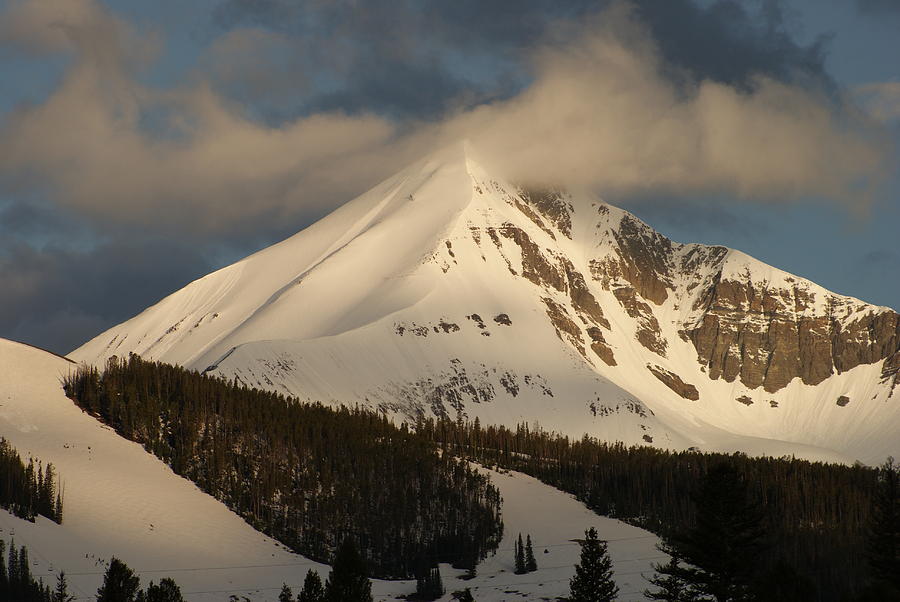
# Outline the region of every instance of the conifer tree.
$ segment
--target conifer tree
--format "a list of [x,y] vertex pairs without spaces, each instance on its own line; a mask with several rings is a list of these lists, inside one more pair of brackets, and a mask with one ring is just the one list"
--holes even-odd
[[61,524],[62,522],[63,509],[62,496],[60,491],[58,489],[57,493],[55,506],[53,519],[56,523]]
[[279,602],[293,602],[293,594],[291,588],[284,582],[278,597]]
[[103,583],[97,592],[97,602],[134,602],[139,586],[139,579],[126,564],[114,556],[105,574]]
[[32,580],[28,551],[24,545],[20,548],[18,561],[19,563],[18,578],[20,587],[22,591],[26,591]]
[[712,467],[703,479],[695,496],[697,519],[696,525],[670,542],[689,565],[684,571],[684,578],[697,593],[712,597],[719,602],[749,599],[755,581],[759,576],[758,554],[764,549],[763,515],[758,505],[749,500],[746,485],[735,467],[727,463],[721,463]]
[[20,567],[18,557],[18,551],[15,545],[15,540],[13,539],[9,543],[8,568],[8,583],[9,591],[14,594],[18,594],[19,590],[19,580],[18,576]]
[[367,577],[364,563],[352,539],[348,537],[344,540],[337,553],[325,587],[326,598],[327,602],[372,602],[371,583]]
[[312,569],[309,569],[305,578],[303,586],[297,598],[298,602],[326,602],[325,591],[321,579],[318,573]]
[[417,579],[416,599],[423,600],[435,600],[443,595],[445,591],[442,581],[439,569],[438,567],[433,567],[426,570],[423,575]]
[[665,564],[654,564],[655,575],[647,580],[658,589],[654,591],[649,589],[644,590],[644,596],[651,600],[659,600],[669,602],[692,602],[698,598],[686,581],[686,569],[681,564],[681,559],[677,551],[672,547],[666,544],[656,546],[658,550],[670,556],[670,560]]
[[75,598],[68,594],[68,586],[64,571],[61,571],[57,576],[57,582],[52,599],[53,602],[72,602]]
[[514,573],[518,575],[526,573],[525,555],[524,551],[522,538],[520,533],[514,547]]
[[884,590],[893,590],[894,595],[900,600],[900,474],[893,458],[889,457],[879,469],[878,480],[878,488],[873,499],[873,509],[868,542],[868,560],[877,586]]
[[141,592],[138,596],[139,602],[184,602],[179,586],[170,578],[163,578],[157,586],[151,581],[145,592]]
[[598,539],[598,535],[596,529],[592,527],[585,532],[585,539],[581,543],[581,554],[579,564],[575,566],[575,576],[571,579],[569,601],[574,602],[610,602],[616,599],[619,589],[613,580],[612,562],[609,556],[606,542]]
[[524,563],[526,572],[533,572],[537,571],[537,563],[534,555],[531,537],[529,533],[526,538],[524,557]]
[[7,594],[9,585],[6,567],[5,552],[5,541],[0,538],[0,593]]

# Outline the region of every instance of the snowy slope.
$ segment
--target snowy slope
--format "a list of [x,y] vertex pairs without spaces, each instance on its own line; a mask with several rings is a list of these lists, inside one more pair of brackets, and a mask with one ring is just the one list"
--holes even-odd
[[[67,572],[71,592],[81,600],[93,599],[110,556],[117,555],[142,575],[142,584],[168,576],[174,578],[190,601],[224,600],[232,593],[255,600],[275,600],[283,581],[298,591],[308,568],[318,568],[324,579],[329,568],[283,550],[277,543],[257,532],[215,500],[175,474],[138,445],[125,440],[77,408],[61,391],[60,380],[73,366],[67,360],[25,345],[0,339],[0,433],[24,455],[53,463],[64,478],[64,520],[61,526],[41,517],[33,524],[0,510],[0,537],[29,547],[34,573],[53,583],[59,569]],[[497,555],[480,564],[476,580],[462,581],[458,570],[441,566],[447,590],[471,587],[478,600],[506,600],[513,589],[533,597],[564,594],[580,549],[572,539],[581,536],[587,527],[596,525],[602,537],[608,538],[623,592],[637,591],[645,586],[637,572],[649,570],[649,563],[659,559],[654,535],[614,520],[594,515],[573,498],[519,473],[491,473],[504,498],[505,536]],[[512,575],[512,545],[519,532],[532,533],[541,570],[525,576]],[[415,590],[415,582],[374,582],[375,599],[388,600]]]
[[[21,344],[0,339],[0,434],[12,443],[23,457],[33,456],[44,462],[52,462],[61,476],[64,495],[64,518],[62,526],[40,517],[34,525],[0,510],[0,535],[8,540],[13,534],[18,545],[26,544],[38,565],[34,574],[49,574],[50,570],[66,570],[76,596],[91,596],[99,586],[105,563],[115,554],[150,580],[172,575],[185,590],[196,591],[249,588],[281,579],[284,569],[224,569],[228,567],[308,563],[305,559],[282,549],[278,543],[258,533],[236,515],[188,481],[180,477],[138,445],[124,439],[76,407],[62,392],[60,380],[74,365],[66,360]],[[217,567],[206,571],[185,571],[184,568]],[[44,580],[55,581],[54,574]]]
[[406,420],[430,414],[514,425],[524,421],[579,437],[586,432],[605,439],[675,448],[697,447],[845,461],[880,462],[888,453],[900,454],[900,394],[892,395],[898,379],[890,369],[900,362],[900,325],[894,312],[838,295],[730,249],[672,243],[626,212],[599,201],[523,191],[493,175],[465,143],[448,148],[404,170],[293,237],[194,282],[134,318],[103,333],[71,354],[72,359],[101,364],[109,357],[133,352],[300,397],[338,403],[364,403]]

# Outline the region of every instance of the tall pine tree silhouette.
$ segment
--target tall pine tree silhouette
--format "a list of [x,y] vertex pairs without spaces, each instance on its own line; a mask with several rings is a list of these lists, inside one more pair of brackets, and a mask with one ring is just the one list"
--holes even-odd
[[64,570],[60,571],[57,577],[57,583],[52,598],[52,602],[73,602],[75,598],[68,593],[68,585]]
[[515,544],[514,559],[514,573],[518,575],[526,573],[525,556],[523,542],[521,535],[519,532],[518,538]]
[[746,485],[735,467],[727,463],[720,463],[710,468],[694,496],[697,512],[697,522],[692,528],[666,542],[677,551],[688,565],[681,574],[694,591],[720,602],[752,599],[754,587],[761,576],[759,555],[765,548],[764,516],[758,504],[749,499]]
[[581,545],[581,554],[579,564],[575,566],[575,576],[571,579],[569,601],[574,602],[612,602],[620,590],[613,580],[612,562],[609,556],[606,541],[599,540],[596,529],[592,527],[585,532],[585,538]]
[[126,564],[114,556],[105,574],[103,583],[97,592],[97,602],[133,602],[138,592],[139,584],[139,579]]
[[371,583],[367,577],[363,560],[351,538],[346,538],[338,550],[325,588],[326,598],[329,602],[372,602]]
[[526,541],[524,553],[524,563],[526,572],[535,572],[537,569],[537,563],[534,555],[532,541],[529,533],[526,538]]
[[654,590],[648,589],[644,590],[644,596],[649,599],[670,602],[691,602],[697,599],[696,595],[692,590],[686,579],[687,569],[681,563],[681,559],[678,551],[666,544],[656,546],[658,550],[670,556],[670,560],[665,564],[653,564],[655,574],[647,580],[658,589]]
[[312,569],[309,569],[305,578],[303,586],[298,596],[298,602],[326,602],[325,590],[320,577],[318,573]]
[[889,457],[878,470],[878,487],[873,498],[873,509],[868,541],[868,558],[874,580],[867,590],[868,599],[891,596],[900,601],[900,474],[893,458]]

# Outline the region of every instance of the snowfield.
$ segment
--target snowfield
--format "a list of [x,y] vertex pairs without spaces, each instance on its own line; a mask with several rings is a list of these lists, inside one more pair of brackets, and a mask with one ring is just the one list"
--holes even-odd
[[[64,518],[62,526],[41,517],[33,524],[0,510],[0,537],[28,547],[34,574],[53,584],[58,570],[66,571],[71,592],[79,600],[93,600],[109,558],[116,555],[141,575],[142,586],[168,576],[176,580],[188,600],[199,602],[226,600],[231,594],[255,600],[275,600],[283,582],[298,592],[309,567],[327,577],[329,568],[292,553],[254,529],[192,483],[174,474],[165,464],[77,408],[62,392],[59,380],[75,367],[70,361],[26,345],[0,339],[0,434],[11,442],[25,459],[30,456],[53,463],[61,476],[64,493]],[[566,593],[580,550],[576,540],[591,526],[596,526],[602,538],[608,539],[623,600],[639,600],[651,562],[666,561],[654,547],[657,537],[643,530],[593,513],[571,496],[547,486],[524,474],[490,472],[503,496],[504,537],[497,555],[482,562],[473,580],[461,580],[462,572],[442,564],[441,571],[448,592],[470,586],[478,601],[548,599]],[[519,533],[532,535],[539,571],[521,576],[513,575],[513,544]],[[373,581],[373,591],[377,600],[391,600],[414,591],[415,581]]]
[[[813,460],[878,464],[888,455],[900,456],[900,390],[883,377],[886,360],[862,363],[811,386],[795,376],[775,392],[745,385],[742,378],[713,378],[686,332],[702,323],[711,285],[730,278],[755,296],[774,290],[788,322],[838,312],[844,328],[867,316],[891,315],[891,310],[843,297],[728,248],[673,243],[627,212],[594,199],[565,196],[533,198],[490,172],[465,143],[447,148],[406,169],[292,237],[200,279],[73,351],[71,358],[101,366],[110,356],[132,353],[216,374],[254,386],[317,401],[365,405],[406,421],[432,414],[511,426],[525,422],[579,438],[586,433],[604,440],[669,448],[800,456]],[[765,337],[767,313],[740,306],[737,323],[756,327],[755,341]],[[765,341],[748,352],[751,358],[769,357]],[[742,342],[723,339],[733,354],[742,355]],[[667,384],[655,374],[673,374],[675,384]]]

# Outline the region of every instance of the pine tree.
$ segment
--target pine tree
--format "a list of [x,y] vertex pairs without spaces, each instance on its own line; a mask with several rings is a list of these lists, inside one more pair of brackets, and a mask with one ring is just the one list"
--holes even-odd
[[327,599],[325,589],[320,576],[315,570],[309,569],[306,575],[302,588],[297,597],[298,602],[325,602]]
[[681,564],[681,560],[677,550],[666,544],[656,546],[658,550],[670,556],[670,560],[665,564],[653,564],[655,575],[647,580],[659,589],[655,591],[648,589],[644,590],[644,596],[651,600],[660,600],[668,602],[692,602],[698,598],[690,587],[686,580],[686,569]]
[[526,538],[524,557],[524,564],[526,572],[533,572],[537,571],[537,563],[534,555],[531,537],[529,533]]
[[297,598],[298,602],[326,602],[325,590],[319,575],[316,571],[309,569],[305,578],[303,586]]
[[25,545],[20,547],[19,556],[19,563],[18,578],[20,586],[24,592],[31,583],[32,579],[28,551]]
[[694,497],[697,514],[697,525],[670,542],[689,566],[684,569],[684,578],[697,593],[707,595],[720,602],[750,599],[753,585],[760,578],[758,556],[764,548],[763,515],[758,505],[749,500],[746,486],[735,467],[727,463],[721,463],[712,467],[702,481]]
[[285,583],[283,583],[282,588],[279,594],[278,598],[279,602],[293,602],[293,594],[291,588]]
[[8,559],[8,587],[11,594],[16,595],[19,593],[19,583],[18,574],[19,570],[18,551],[15,545],[15,540],[11,539]]
[[363,561],[352,539],[346,538],[337,553],[325,587],[326,599],[330,602],[372,602],[371,583],[367,577]]
[[868,560],[877,586],[884,590],[893,589],[894,594],[900,599],[900,474],[893,458],[889,457],[879,470],[878,479],[878,488],[873,499],[873,510],[868,542]]
[[97,592],[97,602],[133,602],[138,593],[139,579],[126,564],[114,556],[105,574],[103,583]]
[[520,533],[514,547],[514,573],[518,575],[526,573],[526,568],[524,551],[522,538]]
[[163,578],[157,586],[151,581],[146,590],[137,598],[145,602],[184,602],[179,586],[170,578]]
[[570,592],[569,601],[574,602],[612,602],[620,590],[613,580],[612,562],[609,556],[606,542],[598,539],[598,535],[596,529],[592,527],[585,532],[585,539],[581,543],[581,554],[579,564],[575,566],[575,575],[570,582]]
[[7,595],[9,585],[6,567],[5,552],[5,541],[0,538],[0,594]]
[[443,595],[445,591],[442,581],[439,569],[438,567],[432,567],[424,572],[424,574],[417,579],[416,599],[423,600],[435,600]]
[[57,492],[55,507],[53,520],[59,524],[62,524],[63,509],[62,496],[60,491]]
[[74,600],[74,596],[69,595],[67,582],[64,571],[60,571],[57,577],[57,582],[52,599],[53,602],[71,602]]

